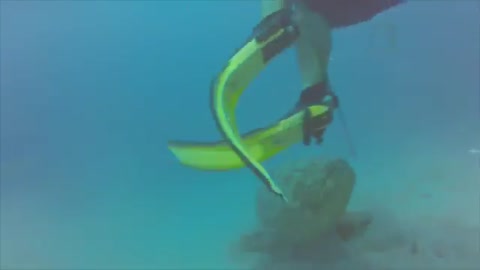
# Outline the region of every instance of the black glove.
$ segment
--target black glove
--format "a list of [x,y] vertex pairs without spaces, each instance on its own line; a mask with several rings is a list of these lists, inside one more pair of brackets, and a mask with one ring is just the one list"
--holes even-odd
[[337,95],[331,90],[327,82],[322,82],[309,87],[303,90],[297,103],[296,108],[304,108],[313,105],[322,104],[334,109],[338,108],[339,104],[339,100]]
[[[327,126],[330,124],[333,119],[333,112],[339,105],[339,100],[337,95],[332,92],[327,82],[323,82],[309,87],[302,91],[299,100],[296,105],[296,110],[305,109],[303,133],[304,134],[303,143],[306,145],[310,145],[312,137],[316,139],[316,143],[319,144],[323,141],[323,135]],[[322,116],[312,117],[307,106],[316,105],[318,104],[328,106],[330,110],[326,115]]]

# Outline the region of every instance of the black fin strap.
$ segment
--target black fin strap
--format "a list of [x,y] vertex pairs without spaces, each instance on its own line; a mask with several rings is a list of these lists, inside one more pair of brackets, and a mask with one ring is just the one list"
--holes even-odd
[[303,144],[307,146],[310,145],[311,141],[312,133],[311,121],[312,117],[311,110],[310,112],[309,108],[307,108],[304,110],[303,121]]
[[293,11],[290,9],[283,8],[266,16],[253,30],[253,37],[259,42],[264,42],[280,29],[285,28],[289,26],[293,26],[292,15]]

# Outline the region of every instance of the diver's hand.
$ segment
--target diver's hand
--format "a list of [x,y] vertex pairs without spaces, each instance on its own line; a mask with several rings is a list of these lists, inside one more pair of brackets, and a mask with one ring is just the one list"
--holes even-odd
[[339,99],[337,95],[332,91],[328,82],[329,81],[313,85],[303,90],[302,91],[296,105],[296,108],[304,108],[308,106],[318,104],[327,106],[331,109],[335,109],[339,107]]
[[333,109],[328,110],[325,114],[320,117],[312,117],[309,108],[305,109],[303,128],[303,141],[304,145],[311,145],[311,139],[314,138],[317,144],[321,144],[323,141],[323,136],[328,125],[332,122],[333,118]]

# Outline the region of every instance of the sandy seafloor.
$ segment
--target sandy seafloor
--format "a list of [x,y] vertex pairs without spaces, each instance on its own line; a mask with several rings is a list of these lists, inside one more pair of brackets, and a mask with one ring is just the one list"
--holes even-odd
[[[349,210],[367,210],[373,212],[374,220],[366,234],[350,242],[330,247],[338,249],[337,258],[316,264],[307,263],[273,264],[263,269],[477,269],[480,264],[480,175],[479,158],[460,147],[455,149],[428,138],[417,138],[417,142],[407,141],[395,147],[384,145],[369,153],[369,157],[352,163],[357,167],[357,183],[349,206]],[[396,157],[387,157],[396,152]]]
[[[156,200],[150,192],[142,191],[140,195],[131,187],[115,188],[117,195],[89,195],[97,202],[93,205],[74,206],[75,213],[63,210],[61,216],[45,216],[45,202],[38,202],[34,205],[19,198],[1,198],[8,203],[3,210],[2,229],[9,234],[2,234],[2,267],[7,270],[10,265],[31,269],[41,266],[50,269],[69,269],[79,267],[93,269],[250,269],[255,257],[232,256],[229,250],[232,244],[243,233],[255,225],[253,197],[238,185],[234,187],[223,186],[222,194],[215,195],[203,194],[189,200],[192,204],[179,205],[182,200],[171,198],[169,204],[179,204],[175,207],[151,207]],[[326,264],[319,268],[302,267],[297,264],[267,269],[472,269],[480,263],[480,186],[478,157],[471,156],[464,147],[454,151],[445,148],[433,147],[427,151],[413,155],[406,149],[389,149],[390,153],[405,152],[390,162],[382,158],[383,152],[354,163],[359,166],[357,184],[349,209],[354,210],[370,210],[374,215],[374,221],[366,234],[344,246],[346,253],[340,252],[336,261]],[[5,211],[6,207],[17,207],[17,215]],[[50,212],[59,211],[62,206],[49,207]],[[119,207],[118,198],[128,202]],[[427,140],[421,143],[426,150]],[[90,200],[83,200],[83,204],[88,204]],[[366,183],[366,179],[376,184]]]

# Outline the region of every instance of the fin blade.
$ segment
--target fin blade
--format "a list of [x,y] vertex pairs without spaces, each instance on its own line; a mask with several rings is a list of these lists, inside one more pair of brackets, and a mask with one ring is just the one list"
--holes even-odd
[[[223,171],[243,168],[245,165],[241,159],[225,141],[221,141],[209,143],[199,142],[175,141],[169,141],[168,146],[169,150],[173,153],[180,163],[186,166],[201,170],[216,171]],[[262,162],[276,155],[299,141],[297,138],[292,137],[287,140],[283,139],[282,144],[275,143],[280,136],[286,137],[276,126],[269,128],[256,130],[242,136],[242,143],[246,149],[257,162]]]

